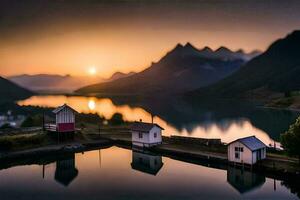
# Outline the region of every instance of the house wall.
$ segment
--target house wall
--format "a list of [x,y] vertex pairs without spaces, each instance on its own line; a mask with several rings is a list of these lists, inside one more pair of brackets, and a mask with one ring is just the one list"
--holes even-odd
[[[149,142],[152,143],[161,143],[162,141],[162,130],[156,126],[154,126],[151,130],[149,136]],[[155,139],[154,134],[157,133],[157,137]]]
[[[138,146],[144,147],[142,146],[148,147],[152,146],[156,144],[160,144],[162,142],[161,129],[155,126],[148,132],[150,133],[143,133],[143,138],[139,138],[139,132],[135,131],[132,131],[132,141],[133,145]],[[155,139],[154,134],[157,133],[157,137]]]
[[[253,164],[256,162],[253,162],[253,154],[251,150],[246,147],[246,146],[241,143],[237,141],[233,143],[232,142],[229,146],[228,144],[228,160],[232,162],[243,163],[249,164]],[[240,157],[239,159],[235,158],[235,147],[243,147],[243,152],[240,152]]]
[[[253,152],[244,145],[238,141],[237,141],[229,145],[228,146],[228,160],[232,162],[242,163],[251,164],[255,164],[257,161],[257,151],[253,151]],[[239,159],[235,158],[235,147],[243,147],[243,152],[240,152],[240,157]],[[266,148],[261,149],[262,153],[261,154],[261,159],[265,159],[266,157]]]
[[67,108],[64,108],[63,110],[56,114],[56,122],[57,128],[59,132],[67,132],[74,131],[75,129],[75,115],[73,111]]
[[63,110],[56,114],[56,121],[57,125],[59,123],[75,123],[75,115],[73,111],[69,109],[65,108]]
[[142,144],[147,143],[147,144],[151,143],[149,141],[149,134],[147,133],[143,133],[142,132],[143,136],[142,138],[139,138],[139,132],[135,131],[132,131],[132,141],[133,145],[140,146],[145,146]]

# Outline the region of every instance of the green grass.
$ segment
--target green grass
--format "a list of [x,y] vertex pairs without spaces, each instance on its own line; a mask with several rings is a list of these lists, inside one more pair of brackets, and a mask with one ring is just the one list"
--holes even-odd
[[12,150],[16,150],[30,148],[41,146],[46,144],[49,142],[48,138],[46,134],[38,133],[35,133],[31,134],[18,135],[10,136],[4,136],[0,137],[0,150],[5,151]]

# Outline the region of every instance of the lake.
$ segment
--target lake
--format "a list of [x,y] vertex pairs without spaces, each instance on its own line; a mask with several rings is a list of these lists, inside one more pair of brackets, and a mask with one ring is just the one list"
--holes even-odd
[[102,98],[74,96],[53,95],[51,96],[33,96],[27,99],[18,102],[19,105],[27,105],[47,107],[56,107],[66,103],[79,112],[84,113],[97,113],[107,119],[111,118],[113,114],[117,112],[122,114],[125,120],[132,121],[137,121],[141,119],[146,122],[151,122],[152,115],[155,123],[157,123],[165,129],[163,135],[175,135],[206,138],[221,138],[223,142],[230,142],[238,138],[254,135],[263,141],[267,145],[273,145],[275,141],[278,147],[279,137],[299,115],[299,113],[283,110],[278,110],[261,108],[241,102],[233,101],[205,101],[194,104],[179,100],[170,98],[160,99],[136,99],[136,100],[117,98]]
[[0,170],[0,185],[1,199],[36,199],[40,200],[49,199],[131,199],[224,199],[297,199],[297,196],[290,191],[291,184],[276,180],[245,170],[229,167],[227,169],[207,167],[203,165],[193,164],[176,160],[158,155],[124,149],[117,147],[110,147],[110,148],[66,155],[47,161],[47,158],[43,158],[43,162],[48,163],[43,165],[34,164],[22,165]]

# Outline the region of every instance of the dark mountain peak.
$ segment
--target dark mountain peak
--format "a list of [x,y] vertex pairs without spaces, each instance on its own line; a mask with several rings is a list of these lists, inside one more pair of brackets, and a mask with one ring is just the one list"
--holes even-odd
[[287,36],[288,37],[300,37],[300,30],[294,30],[292,33]]
[[233,52],[231,50],[226,47],[222,46],[220,47],[215,51],[218,52]]
[[206,46],[204,48],[199,51],[204,52],[213,52],[213,51],[210,47]]
[[187,42],[184,46],[184,48],[192,48],[197,49],[189,42]]
[[245,51],[243,49],[239,49],[234,53],[245,54]]
[[199,53],[199,51],[196,47],[191,44],[192,43],[187,42],[184,47],[184,51],[187,53],[190,53],[195,54]]
[[[299,49],[300,39],[300,31],[295,31],[284,38],[278,40],[271,44],[267,51],[258,56],[257,56],[248,62],[236,72],[230,76],[211,86],[204,89],[199,89],[195,94],[203,96],[213,96],[232,97],[234,96],[246,98],[251,97],[262,99],[264,98],[269,99],[273,94],[284,93],[288,91],[300,91],[300,81],[299,77],[300,71],[300,53]],[[250,74],[252,78],[248,78]],[[241,84],[235,84],[239,82]]]
[[166,60],[168,58],[172,58],[173,60],[174,56],[177,58],[179,57],[177,56],[197,56],[199,54],[199,50],[192,45],[193,44],[187,43],[183,46],[184,45],[180,44],[181,43],[177,44],[175,48],[170,51],[166,56],[162,58],[162,60]]
[[266,52],[268,55],[272,55],[275,57],[279,58],[284,56],[291,57],[299,57],[299,53],[300,35],[300,31],[298,30],[296,30],[289,34],[284,38],[278,40],[272,44],[270,46]]
[[179,50],[183,48],[184,46],[180,43],[178,43],[172,51]]

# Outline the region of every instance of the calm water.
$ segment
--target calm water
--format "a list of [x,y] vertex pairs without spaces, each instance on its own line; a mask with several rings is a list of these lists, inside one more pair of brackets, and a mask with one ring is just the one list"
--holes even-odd
[[154,117],[154,121],[162,126],[166,130],[162,133],[165,135],[176,135],[197,137],[206,138],[221,138],[223,142],[230,142],[238,138],[253,135],[255,135],[263,141],[266,145],[274,144],[274,140],[278,142],[280,133],[284,132],[288,128],[290,124],[294,122],[299,113],[292,112],[258,108],[250,105],[237,102],[200,102],[196,105],[192,105],[171,99],[154,100],[150,99],[137,100],[137,101],[102,98],[73,96],[69,97],[65,96],[35,96],[17,103],[20,105],[30,105],[48,107],[56,107],[64,103],[68,104],[79,112],[86,113],[98,113],[108,119],[116,112],[123,114],[125,120],[132,121],[137,121],[140,119],[150,122],[152,114]]
[[287,199],[297,199],[297,196],[291,193],[289,189],[280,181],[271,179],[251,172],[233,168],[225,169],[218,169],[179,161],[157,155],[142,153],[116,147],[86,152],[83,154],[72,154],[52,160],[48,164],[44,165],[44,174],[42,165],[28,165],[12,167],[0,171],[0,185],[1,199],[104,199]]

